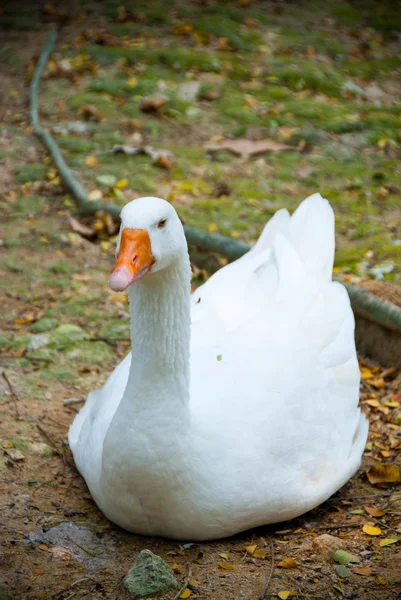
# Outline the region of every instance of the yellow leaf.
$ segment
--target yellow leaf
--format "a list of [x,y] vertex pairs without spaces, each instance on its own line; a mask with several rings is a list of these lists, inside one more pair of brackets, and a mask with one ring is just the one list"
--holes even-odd
[[9,448],[13,448],[14,446],[12,442],[10,440],[9,442],[5,442],[3,445],[3,448],[7,449]]
[[85,162],[86,166],[93,168],[98,168],[99,166],[96,156],[90,155],[85,158]]
[[117,182],[115,187],[116,187],[119,189],[123,189],[127,187],[129,182],[127,178],[124,178],[118,181]]
[[137,79],[134,77],[132,77],[127,80],[127,87],[132,88],[136,86],[137,84]]
[[367,473],[368,481],[373,485],[387,483],[401,483],[401,470],[397,465],[393,464],[374,464]]
[[171,566],[172,569],[174,573],[180,574],[181,573],[181,569],[177,562],[174,562]]
[[276,566],[288,569],[293,569],[298,567],[298,566],[295,560],[291,558],[285,558]]
[[191,592],[187,587],[181,594],[179,597],[180,598],[185,599],[190,597],[191,593]]
[[372,407],[374,407],[376,408],[380,406],[380,402],[378,400],[374,399],[368,399],[370,400],[366,400],[366,404],[367,404]]
[[104,251],[108,251],[110,249],[111,243],[108,241],[102,241],[101,244],[101,246]]
[[379,575],[377,575],[374,580],[376,584],[385,585],[386,585],[386,583],[384,579]]
[[254,551],[253,556],[253,557],[257,558],[264,559],[266,554],[265,553],[263,550],[259,549],[258,549]]
[[214,223],[213,223],[209,225],[208,230],[209,233],[213,233],[216,232],[217,228],[217,225]]
[[295,596],[296,594],[296,592],[288,590],[284,590],[279,592],[278,591],[278,596],[280,599],[281,600],[286,600],[291,596]]
[[380,533],[382,533],[380,528],[367,524],[366,523],[363,527],[363,531],[367,534],[371,536],[377,536],[382,534]]
[[220,557],[225,559],[227,560],[229,559],[229,555],[226,553],[219,553],[219,555]]
[[380,547],[384,547],[389,546],[398,542],[400,540],[397,538],[387,538],[380,541]]
[[372,370],[366,367],[361,367],[360,369],[361,375],[361,379],[368,379],[373,378],[374,374],[373,376]]
[[255,551],[257,547],[257,545],[251,545],[246,547],[246,552],[250,555],[252,555]]
[[44,544],[40,544],[36,547],[39,549],[43,551],[48,551],[49,549],[50,548],[46,545]]
[[225,570],[233,570],[234,568],[234,566],[229,563],[225,562],[221,561],[223,562],[219,562],[218,565],[219,567]]

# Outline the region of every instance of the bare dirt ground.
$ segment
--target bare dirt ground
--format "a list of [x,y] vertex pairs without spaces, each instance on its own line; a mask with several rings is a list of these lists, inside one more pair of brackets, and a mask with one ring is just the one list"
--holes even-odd
[[[396,482],[372,485],[366,474],[373,464],[401,464],[401,375],[389,365],[379,365],[361,356],[361,405],[371,423],[369,440],[360,470],[355,477],[324,505],[293,521],[264,527],[211,543],[194,544],[132,535],[109,523],[97,508],[75,467],[66,440],[68,428],[80,404],[65,405],[64,400],[83,399],[92,388],[100,386],[129,349],[127,299],[111,292],[106,285],[113,258],[109,236],[89,242],[71,229],[70,205],[61,186],[51,186],[45,177],[28,186],[13,177],[14,168],[24,162],[44,164],[46,155],[39,143],[33,139],[26,125],[15,127],[27,114],[25,70],[30,57],[37,54],[44,39],[43,32],[25,31],[18,64],[6,64],[0,76],[3,117],[0,139],[0,188],[3,194],[0,230],[0,304],[2,308],[2,329],[0,336],[1,447],[3,456],[0,465],[0,600],[124,598],[121,582],[140,550],[149,548],[172,566],[181,585],[191,576],[183,596],[203,600],[257,599],[267,587],[264,598],[283,598],[382,600],[401,598],[401,491]],[[333,552],[341,548],[354,556],[346,566],[334,562]],[[9,31],[6,40],[8,47],[21,46],[21,35]],[[165,600],[171,600],[175,594],[165,595]]]

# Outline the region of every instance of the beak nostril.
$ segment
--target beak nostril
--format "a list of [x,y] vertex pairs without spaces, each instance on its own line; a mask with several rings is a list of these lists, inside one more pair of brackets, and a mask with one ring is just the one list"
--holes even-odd
[[138,255],[136,254],[132,259],[133,264],[136,265],[138,261]]

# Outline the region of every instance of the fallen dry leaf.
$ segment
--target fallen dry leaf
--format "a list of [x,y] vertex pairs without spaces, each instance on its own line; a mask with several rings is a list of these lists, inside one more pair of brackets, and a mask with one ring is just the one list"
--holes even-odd
[[393,464],[374,464],[367,473],[367,477],[369,481],[372,485],[378,485],[386,483],[401,483],[401,470],[397,465]]
[[13,448],[7,448],[3,450],[12,460],[18,462],[18,461],[22,461],[26,458],[25,457],[21,451],[17,449]]
[[365,567],[361,568],[355,569],[354,568],[353,573],[360,575],[366,576],[370,576],[372,572],[372,569],[369,567]]
[[281,600],[286,600],[291,596],[295,596],[296,594],[296,592],[289,590],[283,590],[278,592],[278,596],[280,599]]
[[257,547],[257,545],[251,545],[246,547],[246,552],[250,555],[252,555],[255,551]]
[[364,510],[372,517],[380,517],[385,515],[387,511],[373,507],[364,507]]
[[104,114],[95,106],[90,104],[88,104],[84,106],[79,110],[79,113],[85,121],[86,120],[92,120],[97,122],[101,122],[105,120]]
[[86,226],[73,217],[69,216],[68,215],[68,220],[71,227],[74,232],[78,233],[83,236],[89,238],[93,238],[96,233],[94,229],[94,228]]
[[166,103],[165,99],[158,97],[151,97],[149,98],[144,98],[141,102],[139,107],[142,112],[149,113],[156,113],[160,111]]
[[85,165],[91,168],[97,168],[100,166],[96,157],[97,156],[91,155],[90,155],[85,158]]
[[189,598],[191,596],[191,592],[188,587],[180,594],[179,598],[184,599]]
[[380,547],[384,547],[392,545],[398,542],[401,538],[386,538],[380,541]]
[[271,152],[297,151],[296,147],[274,141],[269,139],[261,140],[250,140],[243,138],[238,138],[234,139],[225,139],[217,144],[206,145],[206,151],[212,153],[222,151],[227,151],[239,156],[256,156]]
[[382,534],[380,533],[382,533],[380,528],[367,524],[365,524],[362,529],[368,535],[373,536],[377,536]]
[[279,562],[277,566],[283,568],[287,569],[291,569],[298,568],[298,566],[295,560],[291,558],[285,558],[280,562]]
[[234,568],[235,567],[231,564],[227,562],[223,561],[222,561],[218,563],[218,565],[221,569],[228,570],[233,570]]

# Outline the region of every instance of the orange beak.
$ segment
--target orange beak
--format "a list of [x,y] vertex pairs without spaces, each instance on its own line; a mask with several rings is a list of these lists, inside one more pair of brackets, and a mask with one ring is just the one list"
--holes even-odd
[[122,231],[120,242],[120,247],[115,268],[111,274],[109,280],[109,284],[112,290],[117,291],[124,291],[130,285],[139,279],[149,271],[155,261],[151,251],[151,245],[149,235],[146,230],[125,228]]

